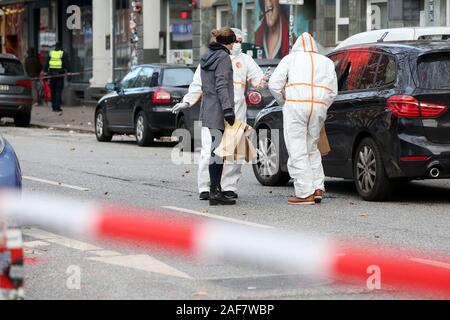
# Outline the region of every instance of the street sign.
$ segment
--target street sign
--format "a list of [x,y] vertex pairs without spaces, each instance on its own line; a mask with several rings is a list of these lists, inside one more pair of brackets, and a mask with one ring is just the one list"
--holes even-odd
[[304,0],[279,0],[279,4],[282,5],[302,5],[304,4]]

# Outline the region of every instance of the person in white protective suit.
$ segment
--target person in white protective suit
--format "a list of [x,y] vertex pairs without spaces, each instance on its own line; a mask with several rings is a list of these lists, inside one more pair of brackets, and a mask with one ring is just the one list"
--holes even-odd
[[[257,64],[252,57],[242,52],[241,48],[241,44],[243,37],[242,31],[235,28],[231,28],[236,35],[238,42],[234,44],[231,54],[234,76],[235,114],[237,119],[245,123],[247,122],[247,114],[246,93],[247,83],[251,83],[256,88],[265,87],[268,80],[268,77]],[[211,136],[208,128],[202,128],[202,148],[199,166],[198,179],[198,186],[201,200],[208,200],[210,185],[208,168],[211,156]],[[238,198],[237,191],[237,186],[242,174],[242,164],[231,164],[225,163],[222,181],[222,187],[223,193],[226,197],[235,199]],[[183,101],[175,106],[172,110],[176,113],[183,109],[186,109],[196,104],[202,96],[202,85],[199,67],[196,71],[192,84],[190,85],[188,94],[184,97]]]
[[302,204],[311,205],[321,202],[325,188],[324,184],[325,178],[322,162],[322,157],[318,147],[321,130],[324,126],[328,109],[336,98],[338,90],[338,83],[334,63],[326,57],[318,53],[318,47],[312,36],[308,33],[304,33],[296,42],[291,53],[282,60],[270,79],[269,86],[270,90],[283,109],[285,141],[289,155],[288,168],[290,174],[294,181],[296,197],[288,199],[289,204]]

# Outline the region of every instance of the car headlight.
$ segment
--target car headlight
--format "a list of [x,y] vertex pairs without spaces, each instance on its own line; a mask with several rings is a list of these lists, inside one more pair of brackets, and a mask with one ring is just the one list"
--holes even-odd
[[2,154],[4,150],[5,146],[5,144],[6,144],[4,139],[0,133],[0,154]]

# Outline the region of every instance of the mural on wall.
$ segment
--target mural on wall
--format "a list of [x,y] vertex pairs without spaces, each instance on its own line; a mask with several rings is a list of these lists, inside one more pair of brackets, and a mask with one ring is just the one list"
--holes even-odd
[[[247,19],[252,19],[251,23],[247,20],[248,32],[252,34],[251,38],[253,43],[258,49],[255,58],[276,59],[280,59],[288,54],[290,49],[289,44],[289,21],[290,5],[280,4],[280,0],[257,0],[253,1],[245,0],[230,0],[230,11],[234,18],[235,25],[239,26],[242,25],[238,4],[245,2],[249,5],[253,5],[251,11],[247,15]],[[310,32],[315,15],[315,1],[311,1],[305,0],[305,4],[300,6],[295,6],[294,15],[294,36],[302,34],[304,32]]]

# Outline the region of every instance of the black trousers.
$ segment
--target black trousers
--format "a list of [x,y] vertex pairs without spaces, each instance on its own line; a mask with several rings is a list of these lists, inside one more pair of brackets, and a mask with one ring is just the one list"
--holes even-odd
[[61,110],[62,100],[62,95],[64,87],[64,78],[65,77],[61,76],[59,77],[51,78],[50,80],[50,84],[52,99],[52,110],[57,111]]
[[220,144],[222,140],[224,130],[213,129],[209,128],[212,139],[212,143],[211,158],[209,168],[211,187],[212,189],[216,189],[221,187],[221,182],[224,164],[224,159],[215,155],[214,151]]

